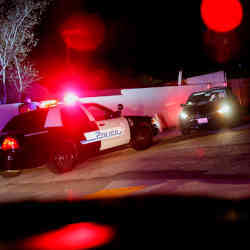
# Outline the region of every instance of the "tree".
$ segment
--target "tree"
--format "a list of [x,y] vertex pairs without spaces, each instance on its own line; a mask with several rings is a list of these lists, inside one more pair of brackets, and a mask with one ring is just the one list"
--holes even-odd
[[[21,94],[34,83],[39,81],[41,78],[39,75],[39,71],[36,69],[35,69],[34,65],[27,63],[26,64],[24,63],[21,65],[17,62],[15,62],[15,63],[10,69],[10,77],[9,77],[11,82],[15,87],[16,90],[18,94],[18,100],[22,99],[21,98]],[[16,63],[19,65],[17,66],[16,67]]]
[[[24,78],[32,72],[30,68],[24,62],[27,57],[29,53],[37,44],[37,40],[35,36],[35,28],[40,22],[43,13],[46,9],[51,0],[2,0],[0,3],[0,65],[1,69],[0,74],[2,78],[3,102],[6,103],[7,99],[7,94],[6,77],[7,69],[14,66],[16,70],[18,79],[18,90],[23,91],[25,83],[24,82]],[[16,80],[15,82],[16,86],[17,86]],[[11,73],[13,72],[11,69]]]

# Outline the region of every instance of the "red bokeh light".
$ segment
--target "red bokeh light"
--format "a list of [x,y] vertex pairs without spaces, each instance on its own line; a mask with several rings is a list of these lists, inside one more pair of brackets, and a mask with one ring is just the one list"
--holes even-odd
[[212,30],[216,32],[228,32],[236,28],[241,24],[243,16],[243,9],[241,4],[239,0],[203,0],[201,6],[201,15],[204,22],[207,27]]
[[110,227],[93,223],[78,223],[74,224],[68,225],[60,229],[46,233],[42,234],[43,235],[33,237],[24,242],[25,249],[55,250],[59,249],[62,250],[70,250],[87,249],[96,247],[101,246],[111,241],[113,237],[114,233]]
[[61,28],[61,34],[66,45],[69,48],[81,51],[92,51],[97,49],[104,40],[105,30],[105,26],[101,19],[96,15],[90,15],[76,14],[71,17],[65,21]]

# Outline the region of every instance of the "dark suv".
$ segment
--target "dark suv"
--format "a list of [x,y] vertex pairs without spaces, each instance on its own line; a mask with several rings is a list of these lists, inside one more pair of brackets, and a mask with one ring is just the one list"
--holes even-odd
[[222,87],[220,88],[214,88],[204,91],[195,92],[190,95],[186,103],[187,104],[180,104],[183,108],[179,116],[180,127],[182,134],[189,134],[191,130],[195,129],[210,128],[218,128],[226,126],[233,126],[239,123],[241,119],[242,113],[241,105],[237,99],[233,94],[230,88],[226,87]]

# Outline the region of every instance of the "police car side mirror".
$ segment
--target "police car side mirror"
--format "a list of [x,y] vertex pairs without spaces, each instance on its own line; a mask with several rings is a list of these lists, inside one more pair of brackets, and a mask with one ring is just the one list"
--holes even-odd
[[118,104],[118,111],[122,111],[124,108],[124,106],[122,104]]

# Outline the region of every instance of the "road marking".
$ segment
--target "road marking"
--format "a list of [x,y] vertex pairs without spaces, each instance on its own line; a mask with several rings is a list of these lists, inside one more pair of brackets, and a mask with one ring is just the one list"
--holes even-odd
[[84,196],[85,199],[91,199],[108,198],[116,198],[125,196],[130,195],[136,192],[137,191],[141,190],[145,188],[145,186],[132,186],[130,187],[125,187],[109,189],[104,189],[99,191],[95,193],[89,194]]

